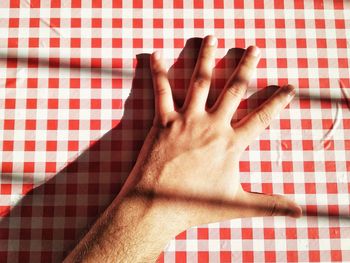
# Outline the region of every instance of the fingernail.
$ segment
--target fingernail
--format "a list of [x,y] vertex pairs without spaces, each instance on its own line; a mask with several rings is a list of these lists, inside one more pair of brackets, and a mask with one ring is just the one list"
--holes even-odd
[[256,46],[249,46],[247,50],[248,54],[252,55],[256,57],[258,57],[260,54],[260,49]]
[[296,90],[294,86],[290,85],[286,85],[282,87],[283,92],[287,93],[290,100],[295,96],[296,92]]
[[156,60],[159,60],[160,58],[160,52],[159,51],[155,51],[153,54],[153,58]]
[[217,43],[217,38],[213,36],[208,36],[207,43],[209,46],[215,46]]
[[288,214],[288,216],[290,216],[294,218],[298,218],[302,216],[302,210],[299,206],[297,209],[293,210],[291,210]]

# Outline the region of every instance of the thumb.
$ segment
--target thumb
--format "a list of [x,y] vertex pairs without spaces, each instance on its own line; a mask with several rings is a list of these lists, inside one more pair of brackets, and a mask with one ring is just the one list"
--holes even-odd
[[298,218],[302,215],[302,210],[300,206],[293,201],[281,195],[269,195],[261,193],[247,192],[243,191],[241,197],[244,204],[244,213],[248,216],[288,216]]

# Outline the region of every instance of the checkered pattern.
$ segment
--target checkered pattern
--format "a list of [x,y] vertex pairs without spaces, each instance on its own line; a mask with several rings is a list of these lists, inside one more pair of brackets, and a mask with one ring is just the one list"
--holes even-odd
[[[0,3],[0,201],[0,257],[2,262],[59,262],[118,192],[136,158],[153,117],[153,98],[147,54],[156,49],[162,50],[170,67],[169,77],[176,86],[174,92],[181,101],[195,57],[196,45],[181,53],[187,39],[213,34],[219,38],[217,77],[215,84],[217,91],[236,63],[228,49],[234,47],[244,48],[252,44],[258,45],[264,54],[249,93],[267,85],[291,83],[298,87],[300,95],[245,152],[240,161],[241,181],[246,190],[285,194],[303,205],[305,217],[297,220],[286,218],[261,218],[234,220],[189,229],[172,240],[159,258],[159,262],[205,262],[268,261],[273,262],[350,261],[350,183],[350,84],[349,79],[350,37],[350,4],[347,0],[269,1],[187,1],[57,0],[48,1],[32,0],[8,0]],[[237,118],[258,102],[259,98],[242,103]],[[228,59],[218,60],[226,55]]]

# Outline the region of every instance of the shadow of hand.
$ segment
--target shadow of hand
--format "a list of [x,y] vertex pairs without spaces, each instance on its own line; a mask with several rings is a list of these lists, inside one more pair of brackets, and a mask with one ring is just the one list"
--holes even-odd
[[[145,137],[152,124],[154,113],[153,89],[148,54],[139,54],[137,58],[137,64],[130,94],[124,105],[124,115],[118,124],[74,161],[67,166],[49,181],[28,193],[10,212],[0,223],[0,251],[6,252],[8,262],[25,261],[59,262],[63,259],[64,253],[70,250],[103,210],[105,209],[118,193],[134,164]],[[196,38],[188,40],[178,59],[170,69],[168,74],[173,90],[174,99],[177,105],[181,106],[184,101],[187,87],[195,65],[202,39]],[[209,96],[208,105],[212,105],[224,84],[232,73],[244,51],[240,49],[231,49],[217,64],[214,70],[214,81]],[[249,104],[242,104],[244,109]]]

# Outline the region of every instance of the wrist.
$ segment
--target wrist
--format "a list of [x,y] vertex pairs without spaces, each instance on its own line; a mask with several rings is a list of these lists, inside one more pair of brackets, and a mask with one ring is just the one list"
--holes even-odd
[[153,232],[151,228],[157,229],[158,234],[160,230],[167,236],[171,238],[182,231],[186,229],[188,225],[182,214],[174,210],[164,196],[160,196],[151,191],[142,191],[136,187],[123,196],[119,201],[115,199],[116,205],[115,212],[119,222],[133,223],[144,226],[149,232]]
[[[135,262],[155,262],[159,255],[163,250],[171,239],[175,237],[178,233],[182,231],[177,224],[172,221],[168,216],[165,209],[157,204],[153,199],[145,199],[143,195],[134,191],[131,191],[119,201],[115,200],[112,204],[115,217],[115,222],[119,230],[119,237],[117,242],[124,244],[127,248],[122,251],[117,257],[127,262],[129,259]],[[127,250],[128,254],[123,254],[125,250]],[[128,258],[131,254],[133,258]]]
[[158,159],[157,162],[143,164],[141,163],[137,163],[126,181],[120,193],[116,198],[114,202],[118,205],[119,214],[127,214],[134,217],[134,219],[138,221],[147,220],[158,229],[162,226],[162,231],[167,232],[172,237],[183,231],[193,225],[194,225],[186,210],[182,207],[184,200],[179,200],[174,193],[173,189],[168,189],[163,185],[162,178],[168,174],[174,174],[173,169],[169,163]]

